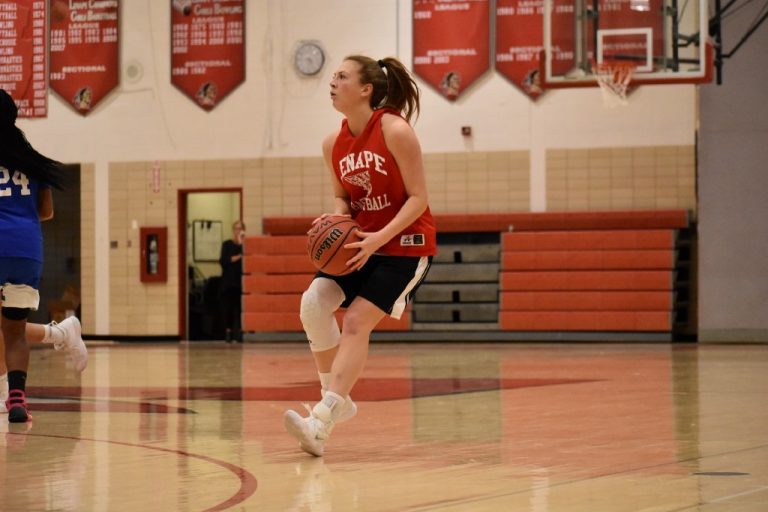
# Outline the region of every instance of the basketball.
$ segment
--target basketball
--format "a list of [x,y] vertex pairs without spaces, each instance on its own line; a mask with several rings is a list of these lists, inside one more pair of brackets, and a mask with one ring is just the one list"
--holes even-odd
[[359,251],[355,249],[344,249],[343,245],[361,240],[356,234],[360,227],[355,221],[348,217],[340,216],[328,216],[314,225],[308,234],[307,251],[314,266],[325,273],[338,276],[350,273],[351,269],[345,263]]

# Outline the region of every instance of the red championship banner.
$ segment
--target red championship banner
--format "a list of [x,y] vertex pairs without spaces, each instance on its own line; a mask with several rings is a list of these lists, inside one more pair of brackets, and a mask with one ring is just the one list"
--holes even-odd
[[[539,66],[540,54],[544,47],[543,37],[543,20],[544,0],[497,0],[496,19],[496,68],[506,78],[531,98],[536,99],[543,93]],[[558,37],[558,32],[553,32],[553,42],[555,51],[552,61],[553,74],[564,74],[572,68],[574,56],[572,44],[568,45],[570,51],[565,51],[557,45],[566,41],[567,37]],[[553,7],[552,20],[564,27],[572,27],[570,32],[563,29],[561,33],[573,38],[574,8],[572,0],[561,0]]]
[[119,71],[119,57],[118,36],[119,32],[118,11],[118,0],[52,0],[51,5],[50,38],[50,88],[82,115],[86,115],[108,94],[118,85]]
[[543,16],[544,0],[497,0],[496,15],[496,36],[495,59],[498,72],[531,98],[535,99],[543,93],[539,71],[539,55],[543,47]]
[[210,111],[225,97],[244,81],[245,72],[244,19],[244,0],[171,0],[171,51],[172,83],[205,110]]
[[46,45],[46,0],[0,0],[0,87],[12,96],[18,107],[18,117],[47,117]]
[[490,29],[489,0],[413,0],[413,69],[415,73],[451,101],[456,100],[460,94],[488,70],[490,64],[489,31]]

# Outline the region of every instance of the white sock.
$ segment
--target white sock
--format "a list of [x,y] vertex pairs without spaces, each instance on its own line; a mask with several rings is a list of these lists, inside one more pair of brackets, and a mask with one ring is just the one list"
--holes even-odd
[[[322,389],[321,394],[322,392],[323,397],[327,391],[327,390],[331,383],[332,379],[332,373],[328,372],[329,373],[324,373],[318,372],[318,374],[321,384]],[[345,401],[350,399],[349,395],[347,395],[344,400]]]
[[328,373],[317,372],[320,380],[321,386],[323,390],[326,390],[330,384],[332,379],[332,373],[328,372]]
[[313,409],[313,415],[325,422],[334,421],[337,416],[340,409],[344,404],[346,400],[340,395],[332,391],[326,391],[323,398]]
[[44,329],[45,335],[44,333],[43,343],[50,343],[54,344],[55,348],[58,350],[62,348],[66,337],[63,329],[59,328],[52,324],[45,324]]

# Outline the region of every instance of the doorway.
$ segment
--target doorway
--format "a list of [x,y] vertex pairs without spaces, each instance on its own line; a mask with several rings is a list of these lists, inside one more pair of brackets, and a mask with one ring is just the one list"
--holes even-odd
[[44,243],[44,262],[40,290],[40,302],[38,310],[30,313],[29,320],[36,323],[47,323],[53,320],[60,321],[67,316],[75,315],[82,320],[80,307],[81,271],[81,209],[80,164],[66,165],[66,172],[72,179],[63,190],[53,190],[53,203],[54,215],[53,219],[41,223]]
[[219,258],[222,243],[231,237],[233,223],[242,218],[242,188],[224,188],[222,189],[207,189],[179,190],[179,288],[180,321],[179,330],[181,338],[191,341],[216,340],[224,340],[224,325],[219,296],[219,285],[221,274]]

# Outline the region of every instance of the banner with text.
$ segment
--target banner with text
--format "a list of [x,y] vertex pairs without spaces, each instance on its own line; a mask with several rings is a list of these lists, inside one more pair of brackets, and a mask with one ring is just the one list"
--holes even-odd
[[543,0],[497,0],[496,15],[496,35],[495,56],[496,68],[498,72],[529,97],[535,99],[543,93],[539,72],[539,54],[543,48]]
[[82,115],[86,115],[107,95],[118,85],[119,79],[119,9],[118,0],[52,0],[51,7],[50,34],[50,88]]
[[244,0],[171,0],[171,63],[172,83],[202,108],[209,111],[245,80],[245,47]]
[[19,108],[18,117],[31,117],[38,118],[47,116],[46,43],[46,0],[0,0],[0,87],[10,94]]
[[432,86],[448,99],[454,101],[473,83],[488,70],[490,63],[489,51],[490,25],[489,4],[488,0],[413,0],[413,72]]

